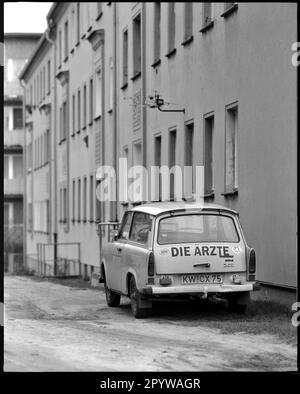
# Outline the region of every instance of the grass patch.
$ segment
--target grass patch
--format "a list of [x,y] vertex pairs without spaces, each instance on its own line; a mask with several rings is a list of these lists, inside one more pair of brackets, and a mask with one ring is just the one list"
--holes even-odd
[[202,302],[193,304],[173,304],[169,303],[159,308],[155,316],[159,315],[163,321],[164,317],[171,321],[179,322],[185,325],[201,326],[218,329],[224,334],[235,334],[241,332],[254,335],[265,334],[270,334],[276,336],[281,340],[287,343],[297,345],[297,328],[292,325],[291,320],[293,312],[287,307],[281,304],[271,301],[251,301],[246,314],[240,314],[232,313],[227,310],[226,302],[219,304],[214,304],[206,302]]

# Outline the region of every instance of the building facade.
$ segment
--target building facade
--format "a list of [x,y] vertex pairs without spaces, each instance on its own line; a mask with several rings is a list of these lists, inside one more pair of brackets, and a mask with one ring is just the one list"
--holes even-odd
[[5,261],[6,269],[13,269],[14,264],[11,258],[18,257],[12,255],[19,253],[20,263],[22,263],[23,238],[23,205],[24,183],[23,160],[24,133],[23,124],[23,91],[18,76],[36,45],[41,35],[35,34],[8,33],[4,35],[4,126],[4,166],[4,243]]
[[[39,262],[49,259],[49,264],[67,267],[69,273],[80,273],[88,277],[99,270],[101,245],[108,241],[109,232],[121,218],[124,211],[138,202],[161,199],[159,182],[157,192],[131,201],[126,195],[131,183],[121,190],[118,181],[116,189],[117,201],[98,202],[95,191],[103,177],[99,167],[105,165],[115,168],[117,181],[124,176],[124,168],[119,168],[119,158],[126,158],[128,171],[133,165],[141,165],[150,170],[151,166],[180,166],[192,166],[194,173],[184,176],[186,198],[195,193],[195,166],[204,166],[204,199],[234,208],[239,212],[246,237],[257,252],[258,264],[257,279],[265,285],[263,294],[269,296],[274,288],[295,297],[296,281],[296,70],[291,61],[291,47],[297,37],[296,5],[279,3],[55,3],[48,14],[47,49],[37,48],[35,54],[22,73],[28,96],[35,80],[28,78],[45,65],[44,50],[51,61],[49,122],[42,127],[34,117],[34,110],[41,117],[40,108],[33,110],[32,121],[33,138],[49,129],[51,173],[49,177],[50,196],[49,235],[42,242],[37,229],[27,232],[28,253]],[[36,194],[31,194],[33,207],[41,201],[47,201],[36,178]],[[164,112],[152,105],[154,96],[165,99]],[[30,223],[37,223],[38,208],[34,208]],[[53,255],[45,258],[46,250],[53,250]],[[27,218],[32,209],[27,202]],[[39,148],[32,148],[33,159]],[[26,185],[32,184],[28,173]],[[50,244],[40,248],[37,243]]]

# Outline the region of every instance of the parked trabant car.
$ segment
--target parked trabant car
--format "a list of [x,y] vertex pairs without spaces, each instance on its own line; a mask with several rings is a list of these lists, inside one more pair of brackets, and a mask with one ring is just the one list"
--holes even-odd
[[160,202],[136,206],[124,214],[118,231],[114,235],[113,240],[104,247],[101,254],[101,269],[100,282],[104,283],[107,303],[111,308],[119,306],[121,296],[129,296],[133,315],[137,318],[145,317],[155,300],[179,298],[202,299],[213,297],[217,300],[227,298],[230,309],[241,312],[245,311],[250,298],[250,292],[259,289],[259,285],[255,282],[256,260],[255,250],[247,245],[239,220],[237,212],[226,207],[210,204],[179,202]]

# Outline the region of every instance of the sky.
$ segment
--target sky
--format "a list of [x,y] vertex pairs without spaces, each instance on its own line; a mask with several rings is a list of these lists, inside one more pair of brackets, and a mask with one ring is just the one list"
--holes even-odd
[[47,27],[46,16],[53,2],[4,2],[4,33],[43,33]]

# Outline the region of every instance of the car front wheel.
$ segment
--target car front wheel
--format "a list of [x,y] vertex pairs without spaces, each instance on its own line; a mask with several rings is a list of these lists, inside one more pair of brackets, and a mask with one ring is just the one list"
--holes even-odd
[[136,282],[134,277],[132,276],[130,280],[130,286],[129,290],[130,290],[131,310],[135,318],[143,318],[147,316],[147,309],[143,308],[140,307],[140,305],[141,299],[136,286]]
[[106,278],[104,278],[104,284],[106,299],[107,305],[110,307],[118,307],[120,304],[120,300],[121,296],[117,293],[114,292],[108,288]]

